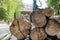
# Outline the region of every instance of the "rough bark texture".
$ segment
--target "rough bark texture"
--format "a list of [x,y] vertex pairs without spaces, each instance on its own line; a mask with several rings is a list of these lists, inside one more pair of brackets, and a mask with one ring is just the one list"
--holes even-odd
[[13,21],[10,27],[10,31],[12,35],[13,35],[19,39],[23,39],[24,38],[29,34],[29,30],[31,26],[30,23],[29,23],[22,19],[17,19]]
[[45,30],[48,35],[52,36],[56,35],[59,31],[60,25],[56,20],[52,19],[51,18],[48,22],[48,24],[46,26]]
[[42,13],[46,16],[48,17],[52,16],[53,12],[54,11],[50,8],[45,8]]
[[44,40],[46,36],[46,35],[43,29],[42,28],[38,29],[40,28],[34,28],[31,32],[31,39],[34,40]]
[[32,21],[35,25],[37,27],[43,27],[46,23],[46,19],[45,15],[44,15],[41,13],[36,11],[36,13],[35,11],[32,17]]

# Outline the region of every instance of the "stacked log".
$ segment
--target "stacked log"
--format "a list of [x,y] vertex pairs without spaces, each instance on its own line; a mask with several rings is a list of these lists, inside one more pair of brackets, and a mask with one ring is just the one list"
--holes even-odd
[[15,19],[12,23],[10,27],[10,31],[12,35],[13,35],[19,39],[23,39],[29,34],[29,30],[31,26],[30,23],[29,23],[24,20],[20,18],[19,19]]
[[[60,29],[60,24],[57,20],[56,21],[54,17],[53,19],[51,18],[48,22],[45,28],[45,31],[47,35],[47,38],[49,38],[52,40],[57,40],[58,39],[57,34],[59,33]],[[50,39],[48,39],[48,40],[49,40]]]
[[49,17],[51,17],[53,13],[53,12],[52,8],[45,8],[42,13],[46,16]]
[[34,28],[31,32],[31,39],[34,40],[44,40],[46,37],[46,35],[43,29],[42,28],[38,29],[40,28]]
[[37,11],[36,10],[32,16],[32,24],[33,22],[35,26],[38,27],[43,27],[46,23],[46,19],[45,15],[44,15],[41,13]]
[[[42,35],[45,32],[45,34],[47,35],[47,39],[49,34],[49,37],[51,37],[52,40],[54,39],[55,40],[57,39],[56,36],[57,34],[60,31],[60,17],[57,18],[57,19],[54,18],[53,17],[51,18],[52,14],[53,14],[53,9],[50,8],[46,8],[42,12],[37,11],[33,12],[33,14],[31,18],[32,18],[32,23],[35,25],[35,29],[34,29],[31,31],[31,38],[32,40],[44,40],[44,36]],[[41,39],[38,39],[38,35],[37,34],[39,34],[39,32],[36,32],[36,29],[41,30],[41,27],[43,30],[46,30],[41,34],[39,36],[43,36],[43,38],[39,37],[39,38],[41,38]],[[48,40],[50,40],[48,39]],[[34,30],[35,30],[35,31]]]
[[45,17],[51,17],[53,13],[53,10],[50,8],[45,8],[42,12],[38,11],[34,11],[32,17],[31,16],[32,20],[32,23],[34,23],[36,27],[45,27],[43,26],[47,23],[47,19],[49,19]]
[[48,35],[53,36],[57,35],[57,34],[59,31],[60,24],[55,20],[52,19],[51,18],[45,28],[45,30]]

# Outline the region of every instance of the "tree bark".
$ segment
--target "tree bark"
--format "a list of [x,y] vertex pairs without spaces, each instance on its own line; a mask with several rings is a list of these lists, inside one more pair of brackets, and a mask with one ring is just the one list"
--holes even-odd
[[24,20],[20,18],[21,19],[15,19],[12,23],[10,27],[10,31],[12,35],[13,35],[19,39],[23,39],[24,38],[29,34],[29,30],[31,26],[30,23],[29,23]]
[[34,28],[31,32],[31,39],[34,40],[44,40],[46,37],[46,35],[43,29],[42,28],[38,29],[40,28]]

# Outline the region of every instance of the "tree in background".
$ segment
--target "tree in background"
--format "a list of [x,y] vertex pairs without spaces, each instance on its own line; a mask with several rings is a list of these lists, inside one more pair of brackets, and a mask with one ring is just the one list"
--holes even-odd
[[0,20],[4,20],[2,19],[6,20],[7,16],[6,18],[6,10],[4,8],[0,7]]
[[22,0],[0,0],[0,3],[3,5],[1,5],[6,11],[7,20],[13,20],[14,18],[14,13],[17,13],[18,16],[18,11],[23,10],[23,5]]
[[47,3],[48,7],[52,7],[53,8],[55,13],[53,14],[55,15],[60,13],[60,0],[47,0]]
[[4,9],[2,5],[3,5],[2,2],[2,0],[0,0],[0,22],[2,20],[6,20],[7,18],[6,10]]

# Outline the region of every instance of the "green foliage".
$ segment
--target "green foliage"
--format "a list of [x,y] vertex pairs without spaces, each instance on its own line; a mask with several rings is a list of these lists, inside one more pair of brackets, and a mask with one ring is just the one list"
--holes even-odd
[[1,0],[1,4],[3,5],[1,5],[6,11],[6,13],[8,18],[6,19],[11,20],[15,19],[14,18],[14,13],[17,13],[18,15],[18,11],[22,10],[23,9],[23,5],[22,0]]
[[60,9],[60,0],[47,0],[47,3],[48,7],[52,7],[53,8],[55,13],[57,13]]
[[6,10],[5,9],[0,7],[0,20],[4,20],[2,19],[6,20],[7,16],[6,18]]

